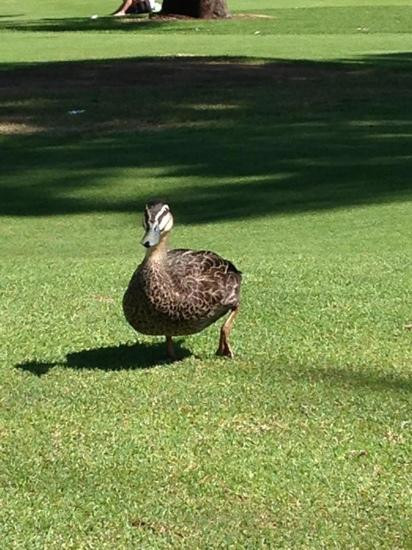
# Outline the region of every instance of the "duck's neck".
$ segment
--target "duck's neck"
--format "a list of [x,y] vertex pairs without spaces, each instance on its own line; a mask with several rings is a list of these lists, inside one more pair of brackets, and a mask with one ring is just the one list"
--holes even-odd
[[168,239],[166,234],[165,236],[161,238],[158,245],[154,247],[148,249],[146,253],[145,260],[146,263],[151,263],[155,262],[158,263],[162,263],[166,258],[168,248],[167,247],[167,241]]

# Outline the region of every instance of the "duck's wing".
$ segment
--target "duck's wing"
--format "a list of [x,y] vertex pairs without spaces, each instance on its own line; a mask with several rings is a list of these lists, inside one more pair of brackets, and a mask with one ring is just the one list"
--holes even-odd
[[212,276],[217,275],[220,277],[229,273],[233,273],[241,276],[241,273],[232,262],[223,258],[217,254],[213,252],[205,250],[196,251],[188,249],[175,249],[168,251],[167,255],[169,267],[183,277],[187,275]]
[[235,267],[233,263],[225,259],[213,252],[205,250],[197,251],[181,249],[176,249],[168,252],[168,258],[169,272],[172,276],[176,287],[183,293],[202,295],[203,299],[216,303],[230,307],[236,307],[239,301],[239,297],[241,278],[241,272]]

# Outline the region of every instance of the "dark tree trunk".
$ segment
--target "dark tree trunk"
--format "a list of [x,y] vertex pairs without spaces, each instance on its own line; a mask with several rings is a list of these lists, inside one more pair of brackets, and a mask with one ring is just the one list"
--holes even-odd
[[222,18],[229,17],[229,13],[226,0],[163,0],[162,9],[162,14],[170,14],[181,15],[198,18]]

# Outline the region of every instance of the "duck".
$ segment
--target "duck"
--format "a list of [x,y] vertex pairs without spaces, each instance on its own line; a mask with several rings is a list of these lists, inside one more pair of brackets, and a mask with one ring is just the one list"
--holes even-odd
[[134,271],[123,297],[123,310],[126,320],[137,332],[148,335],[165,337],[167,356],[172,360],[177,360],[173,341],[174,337],[198,333],[229,313],[220,331],[217,355],[230,358],[235,356],[228,339],[239,310],[241,280],[242,274],[233,263],[209,250],[169,249],[168,240],[175,222],[169,205],[161,199],[153,199],[145,205],[142,221],[144,234],[140,242],[147,249],[144,258]]

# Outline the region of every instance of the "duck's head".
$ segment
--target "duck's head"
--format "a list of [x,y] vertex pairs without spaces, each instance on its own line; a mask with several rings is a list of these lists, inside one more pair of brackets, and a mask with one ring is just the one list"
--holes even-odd
[[158,200],[152,200],[146,204],[143,219],[143,225],[145,233],[140,243],[147,248],[151,248],[157,246],[161,240],[170,232],[173,226],[173,217],[168,206],[165,202]]

